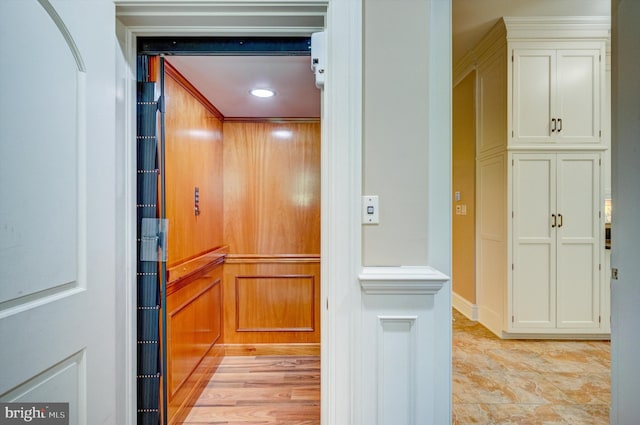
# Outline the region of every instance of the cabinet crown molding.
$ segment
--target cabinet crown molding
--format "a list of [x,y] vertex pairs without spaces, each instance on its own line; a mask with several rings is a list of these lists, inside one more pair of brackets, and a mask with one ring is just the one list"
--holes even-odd
[[582,39],[587,38],[610,39],[611,18],[607,16],[566,16],[562,17],[554,16],[545,16],[543,17],[503,17],[502,19],[506,28],[507,38],[509,41],[533,39],[573,39],[578,38]]
[[477,67],[478,63],[490,57],[505,47],[505,40],[510,42],[517,41],[546,40],[579,40],[592,39],[605,40],[608,47],[610,39],[611,18],[607,16],[537,16],[515,17],[505,16],[498,20],[495,24],[475,46],[469,51],[454,65],[453,72],[454,86],[458,84],[467,74]]

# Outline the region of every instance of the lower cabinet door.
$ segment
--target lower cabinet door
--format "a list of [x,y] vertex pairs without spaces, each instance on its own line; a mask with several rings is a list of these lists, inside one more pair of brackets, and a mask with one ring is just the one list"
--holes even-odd
[[556,263],[557,289],[557,328],[599,328],[600,324],[600,220],[600,176],[599,153],[584,153],[582,154],[557,154],[557,206],[558,224],[556,228],[557,259]]
[[524,153],[513,155],[512,184],[512,238],[513,254],[512,281],[512,330],[532,331],[598,329],[600,325],[600,247],[600,166],[598,153]]
[[550,329],[556,327],[556,250],[555,229],[552,217],[556,210],[555,193],[556,170],[555,165],[555,154],[518,154],[513,157],[512,184],[513,228],[512,307],[512,328],[517,329]]

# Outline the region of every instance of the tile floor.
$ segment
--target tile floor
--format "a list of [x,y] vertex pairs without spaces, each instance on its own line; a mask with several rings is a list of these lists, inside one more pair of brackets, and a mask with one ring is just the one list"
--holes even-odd
[[539,424],[551,425],[560,424],[584,425],[591,424],[608,424],[610,396],[610,343],[606,341],[567,341],[501,340],[477,322],[472,322],[454,309],[453,338],[453,424],[516,425]]

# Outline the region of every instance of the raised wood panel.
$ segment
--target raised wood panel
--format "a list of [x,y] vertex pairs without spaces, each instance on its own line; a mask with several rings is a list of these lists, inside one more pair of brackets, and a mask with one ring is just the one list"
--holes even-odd
[[[216,351],[214,345],[222,337],[222,263],[216,259],[167,284],[167,370],[169,418],[179,415],[181,410],[195,394],[201,380],[208,380],[216,363],[216,358],[223,355],[222,349]],[[174,269],[173,274],[177,273]]]
[[482,155],[497,151],[506,145],[507,123],[507,95],[505,83],[506,77],[506,50],[501,50],[500,52],[481,65],[478,70],[478,82],[477,93],[478,97],[477,124],[477,154]]
[[312,275],[278,275],[276,276],[236,276],[235,282],[236,290],[236,331],[240,332],[255,331],[298,331],[303,332],[313,331],[315,325],[314,320],[314,288],[317,283]]
[[[166,214],[169,221],[169,236],[168,266],[171,267],[223,245],[223,222],[222,123],[211,111],[212,105],[206,106],[191,93],[196,89],[188,91],[184,86],[188,83],[184,80],[177,81],[175,74],[168,65],[165,80],[166,106],[165,129],[166,139]],[[195,212],[194,199],[196,186],[199,190],[199,216]]]
[[393,423],[404,424],[418,423],[415,419],[417,407],[417,391],[416,366],[418,333],[416,323],[418,316],[394,316],[390,317],[378,315],[379,325],[377,334],[376,347],[377,366],[376,371],[378,383],[378,407],[377,424],[389,424]]
[[318,257],[302,258],[284,258],[279,263],[276,257],[266,258],[248,258],[229,255],[224,269],[224,344],[231,344],[320,343],[320,263]]
[[208,385],[212,377],[217,370],[225,355],[225,350],[223,346],[216,344],[208,352],[183,384],[182,390],[177,393],[174,397],[170,399],[168,407],[168,421],[169,425],[182,425],[189,414],[194,403],[201,395],[203,391]]
[[233,254],[318,254],[320,250],[320,122],[224,122],[224,240]]
[[[221,301],[221,291],[220,278],[210,282],[208,278],[202,278],[193,283],[193,287],[184,289],[185,294],[176,293],[174,298],[189,298],[176,308],[168,307],[167,322],[168,364],[169,370],[169,387],[170,395],[174,396],[182,384],[193,370],[197,364],[220,336],[220,319],[219,308],[214,307]],[[172,300],[172,304],[178,300]]]

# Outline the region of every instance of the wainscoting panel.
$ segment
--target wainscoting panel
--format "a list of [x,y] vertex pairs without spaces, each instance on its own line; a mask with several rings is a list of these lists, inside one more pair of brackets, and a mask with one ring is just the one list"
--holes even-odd
[[173,310],[169,311],[167,317],[168,339],[170,352],[168,356],[170,374],[169,387],[170,395],[174,396],[196,365],[220,336],[220,310],[213,307],[221,301],[221,280],[217,279],[210,282],[201,278],[194,286],[187,291],[192,293],[187,301]]
[[237,276],[235,281],[236,287],[236,328],[237,332],[258,331],[295,331],[312,332],[315,326],[314,319],[315,289],[316,282],[313,275],[282,275],[278,276]]
[[381,424],[397,423],[402,424],[411,424],[415,423],[414,413],[416,400],[415,376],[416,364],[416,341],[417,335],[416,324],[417,316],[378,316],[379,323],[377,343],[377,354],[378,358],[377,373],[380,380],[378,387],[378,416]]
[[[168,367],[167,371],[169,418],[174,423],[175,418],[184,414],[183,410],[193,398],[197,397],[223,355],[222,349],[216,350],[215,343],[219,341],[222,335],[222,297],[223,255],[213,253],[192,261],[169,271],[169,276],[179,276],[168,284],[167,291],[167,355]],[[182,271],[189,271],[189,273],[181,275]]]
[[224,270],[224,345],[236,344],[319,343],[320,339],[320,299],[320,261],[318,257],[273,256],[242,256],[230,254],[226,259]]
[[360,275],[360,281],[363,292],[360,343],[360,377],[362,392],[362,423],[370,425],[436,425],[451,423],[450,385],[451,359],[451,298],[448,277],[430,267],[366,267]]

